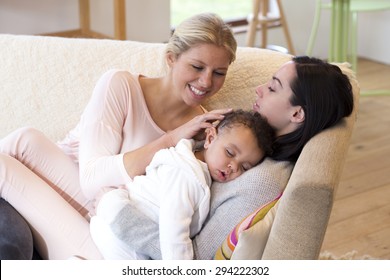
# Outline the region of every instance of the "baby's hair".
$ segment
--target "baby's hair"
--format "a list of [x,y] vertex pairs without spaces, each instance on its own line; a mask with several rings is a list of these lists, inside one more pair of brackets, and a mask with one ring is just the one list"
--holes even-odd
[[258,147],[264,151],[265,155],[269,156],[273,154],[273,143],[275,139],[275,131],[270,125],[265,118],[264,118],[258,113],[254,111],[246,111],[239,109],[226,114],[225,115],[224,119],[219,122],[216,127],[218,133],[225,131],[223,130],[233,128],[231,127],[242,125],[250,129],[257,140]]

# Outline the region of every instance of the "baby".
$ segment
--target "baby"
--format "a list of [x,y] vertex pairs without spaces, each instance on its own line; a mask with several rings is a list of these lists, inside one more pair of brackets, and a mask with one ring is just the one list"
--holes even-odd
[[[98,248],[106,259],[120,259],[123,251],[130,251],[131,245],[127,243],[118,249],[108,245],[104,242],[107,231],[101,228],[109,228],[111,224],[120,222],[121,210],[128,204],[134,205],[152,219],[159,222],[159,231],[162,259],[193,259],[193,251],[191,238],[199,232],[209,212],[210,194],[210,188],[212,181],[225,182],[233,180],[249,169],[257,165],[267,155],[272,154],[272,145],[274,138],[274,131],[267,122],[258,113],[240,110],[226,114],[224,119],[215,126],[206,130],[206,136],[202,145],[198,145],[194,140],[183,139],[174,147],[161,150],[156,153],[146,171],[145,175],[134,177],[132,183],[128,184],[126,189],[117,189],[104,194],[97,205],[96,214],[91,220],[91,234]],[[139,259],[148,258],[134,252],[128,253],[132,258]],[[118,234],[110,231],[109,234],[116,236]]]

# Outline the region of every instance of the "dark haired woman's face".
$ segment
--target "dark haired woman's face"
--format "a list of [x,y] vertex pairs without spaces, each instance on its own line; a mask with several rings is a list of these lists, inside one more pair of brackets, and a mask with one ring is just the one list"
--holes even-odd
[[290,99],[293,93],[290,86],[291,82],[296,76],[296,70],[294,62],[291,61],[284,64],[272,77],[266,84],[260,85],[256,88],[257,97],[252,109],[259,113],[268,120],[268,121],[276,130],[278,135],[282,135],[291,132],[297,128],[297,124],[294,117],[301,106],[291,106]]

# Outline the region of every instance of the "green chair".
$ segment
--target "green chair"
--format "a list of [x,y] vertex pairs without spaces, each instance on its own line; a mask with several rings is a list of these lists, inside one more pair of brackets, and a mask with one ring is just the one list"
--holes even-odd
[[[379,11],[390,10],[390,0],[351,0],[350,7],[350,45],[349,43],[350,48],[348,52],[350,53],[350,61],[352,68],[356,73],[357,69],[357,18],[359,12],[366,12]],[[321,11],[324,9],[332,9],[332,1],[317,0],[315,13],[314,20],[310,37],[306,53],[309,57],[312,53],[317,34],[320,18]]]

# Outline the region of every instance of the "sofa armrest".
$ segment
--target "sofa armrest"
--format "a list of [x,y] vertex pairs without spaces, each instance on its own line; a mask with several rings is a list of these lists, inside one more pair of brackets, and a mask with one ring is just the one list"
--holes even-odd
[[280,203],[262,259],[318,259],[333,204],[334,196],[338,185],[348,149],[355,116],[352,116],[340,123],[335,127],[322,132],[310,140],[304,148],[294,168],[290,179]]

